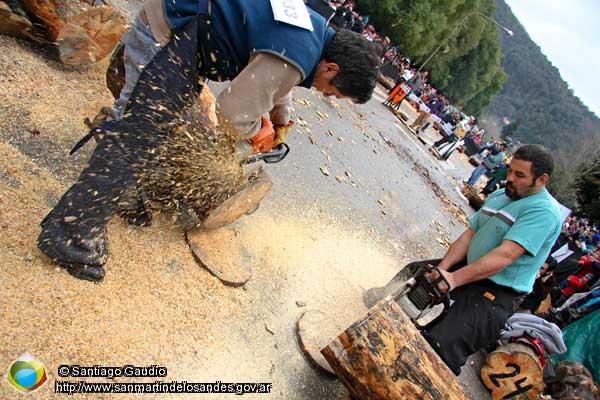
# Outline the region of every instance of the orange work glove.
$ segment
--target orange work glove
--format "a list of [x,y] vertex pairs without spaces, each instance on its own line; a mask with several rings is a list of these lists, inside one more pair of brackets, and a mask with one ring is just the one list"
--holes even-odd
[[253,151],[255,153],[263,153],[271,151],[271,150],[275,144],[274,142],[275,136],[275,131],[272,124],[270,120],[264,117],[261,117],[261,121],[262,125],[256,135],[252,137]]
[[290,120],[287,125],[275,125],[275,131],[274,146],[276,146],[282,143],[286,143],[287,137],[293,126],[294,125],[294,121]]

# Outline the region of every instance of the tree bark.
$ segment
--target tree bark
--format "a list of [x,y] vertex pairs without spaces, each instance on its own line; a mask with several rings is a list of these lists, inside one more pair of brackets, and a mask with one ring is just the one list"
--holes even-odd
[[321,351],[339,378],[348,389],[354,398],[366,400],[401,399],[453,399],[462,400],[468,397],[459,381],[420,334],[395,301],[390,301],[377,304],[365,317],[348,328]]

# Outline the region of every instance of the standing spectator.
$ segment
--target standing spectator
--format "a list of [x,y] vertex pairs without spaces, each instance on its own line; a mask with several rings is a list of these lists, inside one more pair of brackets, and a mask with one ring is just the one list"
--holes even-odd
[[363,20],[363,16],[359,14],[357,14],[351,27],[351,30],[357,33],[362,34],[364,30],[365,26],[365,24]]
[[420,91],[421,87],[426,83],[426,79],[428,74],[428,71],[417,71],[407,82],[410,87],[411,87],[413,91]]
[[328,1],[324,0],[305,0],[305,4],[310,8],[315,11],[321,15],[328,21],[333,15],[336,10],[330,5]]
[[410,126],[412,128],[418,133],[425,130],[429,124],[428,120],[432,113],[437,115],[441,110],[444,106],[443,102],[439,98],[437,95],[433,95],[427,102],[420,107],[418,116],[415,120]]

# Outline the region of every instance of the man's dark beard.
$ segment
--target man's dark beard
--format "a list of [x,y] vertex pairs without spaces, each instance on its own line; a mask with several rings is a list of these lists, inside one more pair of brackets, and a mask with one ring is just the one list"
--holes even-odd
[[[518,194],[512,182],[507,182],[505,186],[505,193],[510,199],[515,200],[519,200],[523,198],[523,196]],[[535,178],[530,186],[528,187],[532,188],[536,185],[536,181]]]
[[516,191],[516,189],[512,183],[511,182],[507,182],[505,186],[505,193],[507,196],[508,197],[513,200],[518,200],[522,198],[520,197]]

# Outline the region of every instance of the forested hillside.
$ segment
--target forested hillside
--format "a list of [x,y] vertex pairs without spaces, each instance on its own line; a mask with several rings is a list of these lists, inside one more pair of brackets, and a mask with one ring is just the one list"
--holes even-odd
[[357,0],[358,8],[361,13],[369,15],[377,30],[391,38],[392,43],[397,44],[402,54],[408,56],[416,67],[422,67],[430,72],[430,82],[439,89],[455,104],[459,105],[470,114],[477,115],[488,107],[493,97],[501,88],[506,78],[501,66],[502,55],[498,41],[498,36],[506,33],[498,32],[497,27],[486,19],[494,9],[494,0]]
[[600,143],[600,119],[585,106],[562,79],[557,68],[553,66],[530,37],[503,0],[496,0],[496,7],[492,15],[497,21],[513,30],[515,34],[511,37],[499,35],[500,43],[503,54],[502,66],[508,77],[502,89],[495,97],[483,116],[487,120],[506,121],[510,124],[504,127],[504,132],[524,142],[544,144],[555,150],[572,152],[587,149],[595,149],[594,144]]

